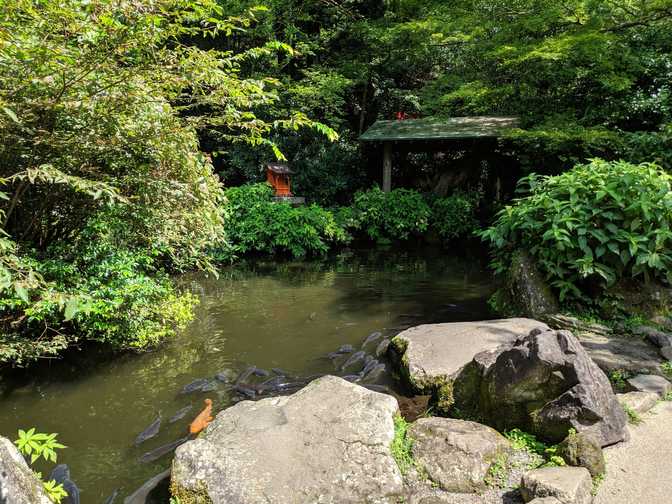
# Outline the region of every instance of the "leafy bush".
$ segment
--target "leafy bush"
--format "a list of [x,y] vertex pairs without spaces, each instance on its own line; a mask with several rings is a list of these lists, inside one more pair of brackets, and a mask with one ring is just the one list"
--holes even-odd
[[535,258],[540,268],[560,294],[561,299],[589,299],[589,293],[600,292],[622,279],[635,278],[672,281],[672,233],[670,229],[672,209],[671,177],[655,164],[647,163],[636,165],[621,161],[611,162],[595,159],[559,176],[543,177],[532,175],[521,180],[518,189],[530,191],[528,195],[516,200],[500,212],[494,225],[480,235],[491,244],[494,255],[493,265],[499,273],[507,269],[511,255],[518,248],[524,248]]
[[448,197],[435,199],[431,203],[431,226],[438,234],[444,242],[473,233],[474,230],[478,228],[478,222],[475,215],[477,200],[477,196],[473,194],[456,193]]
[[424,233],[428,228],[431,215],[431,209],[420,193],[407,189],[395,189],[388,193],[383,192],[380,188],[376,187],[366,192],[358,192],[355,196],[351,212],[340,215],[341,219],[354,229],[364,232],[369,238],[375,241],[388,240],[407,240],[411,235]]
[[[26,431],[19,429],[18,434],[19,438],[14,441],[20,453],[25,457],[30,457],[30,465],[34,464],[41,456],[46,461],[57,462],[57,455],[56,451],[67,447],[57,442],[57,438],[58,434],[54,433],[49,434],[37,432],[34,427]],[[51,501],[57,504],[68,496],[62,484],[58,484],[55,480],[43,481],[44,488]],[[37,477],[41,479],[41,474],[37,473]]]
[[266,184],[255,184],[228,189],[226,193],[225,214],[227,248],[220,249],[219,254],[220,259],[228,259],[248,253],[262,253],[267,254],[288,253],[295,257],[302,257],[308,255],[318,255],[326,253],[332,245],[347,242],[348,236],[341,226],[337,224],[333,213],[316,205],[293,207],[286,203],[272,201],[272,189]]
[[95,341],[104,343],[115,349],[144,349],[157,344],[190,321],[196,300],[191,294],[177,294],[169,279],[156,265],[156,258],[142,249],[132,250],[115,240],[116,232],[109,221],[92,220],[77,240],[67,246],[53,246],[48,251],[49,255],[40,261],[33,260],[32,267],[42,283],[34,286],[21,296],[5,291],[0,303],[0,311],[10,315],[10,323],[5,322],[0,340],[0,364],[23,366],[43,356],[54,356],[77,341]]

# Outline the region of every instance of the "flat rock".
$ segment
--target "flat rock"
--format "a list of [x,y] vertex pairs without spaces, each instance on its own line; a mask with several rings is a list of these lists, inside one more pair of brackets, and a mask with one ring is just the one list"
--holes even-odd
[[529,504],[563,504],[561,501],[554,497],[544,497],[542,498],[536,498],[529,502]]
[[617,394],[616,396],[619,402],[622,406],[627,407],[639,414],[644,414],[653,408],[657,403],[660,398],[657,393],[653,392],[634,391],[632,392]]
[[443,489],[450,492],[472,493],[486,490],[485,479],[492,464],[499,457],[506,455],[510,448],[510,443],[500,434],[492,428],[474,422],[445,418],[433,417],[418,419],[409,429],[408,434],[414,441],[412,450],[415,461],[423,467],[431,479]]
[[44,489],[42,484],[35,474],[29,467],[26,462],[12,442],[8,439],[0,436],[0,502],[10,504],[52,504]]
[[656,393],[660,399],[664,397],[672,390],[672,384],[662,376],[650,374],[641,374],[627,380],[627,382],[633,391]]
[[635,373],[645,372],[650,373],[660,373],[660,365],[662,360],[656,347],[640,339],[587,331],[576,331],[575,334],[594,362],[606,373],[619,370],[623,370]]
[[394,503],[403,490],[401,474],[390,452],[390,446],[394,436],[393,417],[399,407],[393,397],[371,391],[333,376],[325,376],[316,380],[291,396],[264,399],[256,402],[244,401],[219,413],[200,437],[177,448],[173,464],[171,488],[185,502],[197,495],[206,494],[214,504],[223,504],[263,502],[273,504],[326,503]]
[[539,498],[554,497],[563,504],[590,504],[592,500],[592,479],[587,469],[580,467],[563,466],[565,467],[550,467],[532,470],[525,474],[521,481],[520,491],[526,503]]
[[527,334],[536,327],[547,328],[546,324],[535,320],[522,318],[514,318],[489,321],[432,324],[413,327],[398,334],[392,341],[391,345],[401,364],[403,373],[408,379],[414,390],[419,393],[430,393],[438,386],[455,377],[463,367],[471,361],[476,354],[497,348]]

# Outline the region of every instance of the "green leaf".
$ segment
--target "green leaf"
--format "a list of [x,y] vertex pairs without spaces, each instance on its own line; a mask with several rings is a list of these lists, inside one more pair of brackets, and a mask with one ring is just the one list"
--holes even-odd
[[2,107],[2,109],[9,118],[14,122],[18,124],[22,124],[21,123],[14,111],[7,107]]

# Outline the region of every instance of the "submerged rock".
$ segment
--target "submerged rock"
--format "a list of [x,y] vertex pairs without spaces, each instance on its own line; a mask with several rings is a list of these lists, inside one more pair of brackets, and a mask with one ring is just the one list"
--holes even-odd
[[179,447],[174,458],[171,487],[172,493],[187,502],[196,495],[206,495],[215,504],[241,502],[264,502],[272,504],[329,502],[334,503],[395,502],[402,491],[402,477],[389,449],[394,436],[393,416],[397,410],[397,402],[393,397],[373,392],[333,376],[327,376],[316,380],[292,396],[262,399],[256,402],[244,401],[221,412],[200,437]]
[[52,504],[44,489],[42,483],[28,466],[26,462],[14,445],[10,440],[0,436],[0,502],[10,504]]
[[493,463],[506,455],[510,448],[510,443],[500,434],[492,428],[474,422],[444,418],[434,417],[418,419],[409,429],[409,435],[414,441],[412,450],[415,462],[422,466],[430,478],[443,489],[451,492],[470,493],[486,490],[485,480]]
[[455,381],[453,390],[456,410],[471,417],[479,418],[500,430],[521,427],[555,443],[562,441],[571,429],[593,435],[602,447],[627,439],[627,417],[615,396],[608,378],[590,358],[577,339],[568,331],[534,329],[525,337],[506,347],[477,355],[469,366],[464,369]]

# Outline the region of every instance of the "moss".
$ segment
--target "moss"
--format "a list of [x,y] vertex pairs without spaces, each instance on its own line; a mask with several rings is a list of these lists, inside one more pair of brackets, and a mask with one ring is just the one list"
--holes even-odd
[[455,403],[454,396],[453,392],[454,392],[453,384],[453,380],[448,380],[440,386],[439,386],[436,392],[436,408],[438,412],[443,413],[448,413]]
[[626,413],[628,417],[628,422],[633,425],[638,425],[642,423],[642,419],[638,413],[628,405],[623,405],[623,408]]
[[170,490],[171,496],[180,504],[214,504],[208,493],[205,483],[199,482],[197,489],[187,489],[178,485],[173,481],[171,479]]

